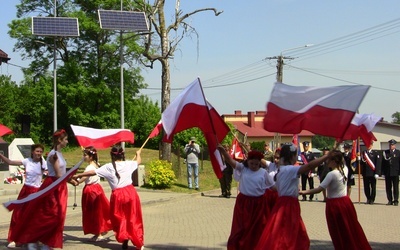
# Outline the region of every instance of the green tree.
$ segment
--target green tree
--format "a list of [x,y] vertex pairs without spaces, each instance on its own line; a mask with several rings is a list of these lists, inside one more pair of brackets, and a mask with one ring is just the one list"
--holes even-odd
[[315,135],[312,139],[312,144],[314,148],[321,149],[324,147],[333,148],[333,147],[335,143],[335,139],[330,137],[323,136],[317,135]]
[[400,124],[400,112],[397,112],[393,113],[391,117],[392,117],[392,123],[399,124]]

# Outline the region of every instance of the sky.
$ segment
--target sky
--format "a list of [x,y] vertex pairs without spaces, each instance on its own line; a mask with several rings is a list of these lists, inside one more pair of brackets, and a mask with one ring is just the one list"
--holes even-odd
[[[283,83],[295,86],[313,86],[322,87],[359,84],[371,86],[359,109],[360,114],[374,114],[391,123],[393,113],[399,112],[400,86],[400,0],[354,0],[350,1],[316,0],[182,0],[180,6],[184,14],[197,9],[211,7],[224,12],[216,17],[211,11],[194,14],[187,21],[196,29],[198,36],[187,37],[179,44],[179,48],[171,62],[171,101],[189,84],[199,76],[206,97],[220,114],[233,114],[235,110],[241,110],[243,114],[251,111],[264,111],[276,79],[276,57],[280,55],[287,57],[283,71]],[[11,59],[9,63],[0,65],[0,74],[12,75],[12,80],[19,82],[24,78],[19,66],[26,68],[30,62],[22,59],[20,53],[12,51],[16,41],[8,37],[8,25],[16,16],[16,5],[19,0],[2,0],[0,28],[0,49],[7,53]],[[149,89],[140,92],[160,104],[161,94],[161,68],[157,61],[153,69],[144,68],[142,72]],[[166,1],[167,22],[170,23],[175,6],[175,0]],[[175,34],[171,32],[170,39]]]

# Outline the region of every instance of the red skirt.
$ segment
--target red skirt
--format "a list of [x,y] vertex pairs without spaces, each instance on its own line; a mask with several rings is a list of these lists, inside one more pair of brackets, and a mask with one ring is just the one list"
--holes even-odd
[[[62,182],[51,192],[47,195],[43,197],[35,199],[27,203],[22,209],[19,221],[15,226],[11,235],[11,240],[16,242],[26,244],[24,243],[40,242],[54,248],[63,248],[63,231],[66,214],[68,193],[67,190],[66,182]],[[40,188],[40,190],[44,189],[57,179],[53,177],[47,177],[44,181]]]
[[270,212],[268,201],[268,191],[264,195],[257,197],[246,196],[241,193],[238,194],[235,205],[234,210],[231,231],[228,241],[227,245],[227,249],[231,250],[248,249],[254,249],[269,218]]
[[297,250],[308,250],[310,247],[310,241],[303,221],[301,217],[300,205],[297,198],[285,196],[278,197],[277,201],[271,213],[269,220],[255,249],[288,250],[286,249]]
[[266,190],[267,196],[267,202],[270,210],[271,212],[273,208],[276,203],[278,196],[278,192],[275,190],[268,189]]
[[367,249],[371,249],[371,247],[358,220],[355,208],[352,202],[348,196],[344,196],[344,197],[329,199],[326,200],[326,215],[327,223],[330,235],[335,248],[336,249],[351,249],[353,250],[358,249],[363,250]]
[[112,226],[115,233],[116,240],[121,243],[126,240],[130,240],[136,247],[140,249],[144,244],[144,234],[142,213],[140,199],[133,185],[128,185],[128,186],[121,188],[113,190],[111,196],[110,200],[111,220]]
[[103,189],[100,184],[91,184],[89,185],[85,185],[83,189],[82,200],[82,223],[84,234],[90,234],[99,235],[104,232],[112,230],[110,218],[110,202],[106,197]]
[[[21,211],[26,204],[23,205],[19,206],[18,206],[15,208],[14,208],[11,219],[10,224],[8,236],[8,241],[10,242],[14,241],[11,238],[12,232],[17,222],[20,221],[20,215]],[[23,186],[21,189],[17,198],[19,200],[24,198],[33,193],[37,192],[39,189],[40,188],[31,186],[25,185],[23,185]]]

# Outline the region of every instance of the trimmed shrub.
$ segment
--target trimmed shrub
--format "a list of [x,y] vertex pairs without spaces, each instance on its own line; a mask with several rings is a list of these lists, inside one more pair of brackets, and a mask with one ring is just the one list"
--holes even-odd
[[158,189],[163,189],[171,187],[171,185],[175,183],[176,179],[174,172],[172,169],[172,163],[169,162],[164,160],[154,160],[145,166],[149,168],[147,175],[146,174],[147,179],[147,183],[151,188]]

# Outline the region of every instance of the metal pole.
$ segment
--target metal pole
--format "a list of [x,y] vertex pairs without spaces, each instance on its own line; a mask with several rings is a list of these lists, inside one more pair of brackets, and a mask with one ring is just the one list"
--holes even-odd
[[[54,123],[53,125],[54,133],[57,129],[57,82],[56,77],[57,79],[56,62],[56,36],[54,39],[54,50],[53,54],[54,58],[53,67],[53,90],[54,88],[53,95],[54,95],[53,98],[54,105],[53,112],[53,117]],[[54,3],[54,17],[57,17],[57,1],[55,0]]]
[[[124,123],[124,85],[123,66],[123,33],[121,29],[120,32],[120,73],[121,97],[121,101],[120,99],[121,105],[121,125],[121,129],[124,129],[125,128]],[[123,142],[122,141],[121,145],[124,150],[125,148],[125,143]],[[121,12],[123,9],[123,1],[121,0]]]

